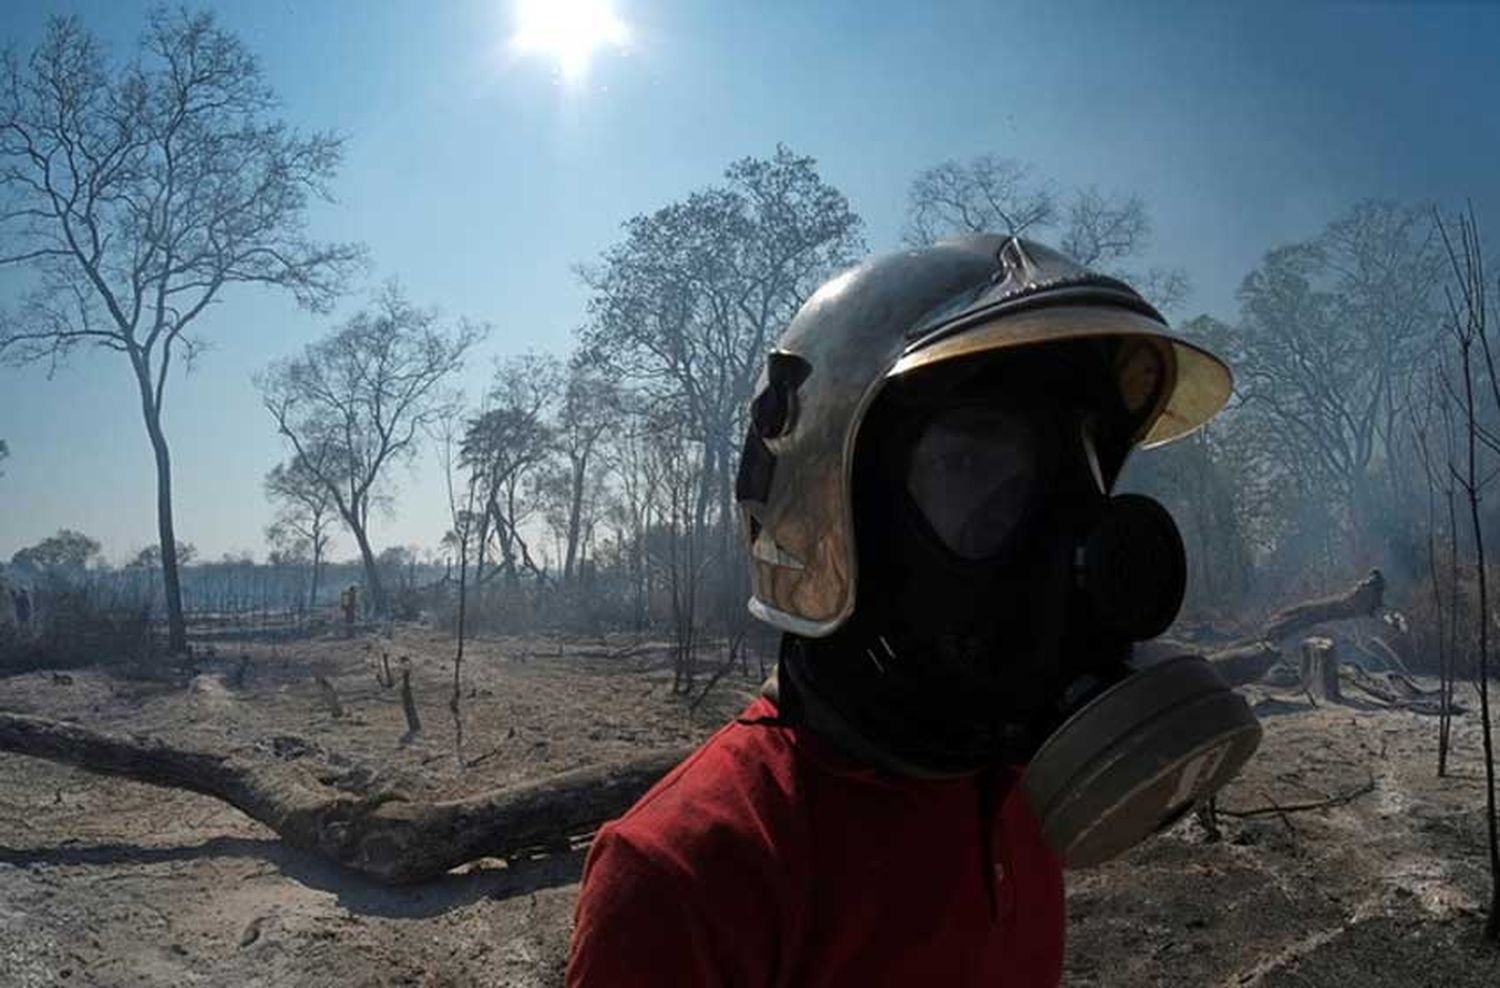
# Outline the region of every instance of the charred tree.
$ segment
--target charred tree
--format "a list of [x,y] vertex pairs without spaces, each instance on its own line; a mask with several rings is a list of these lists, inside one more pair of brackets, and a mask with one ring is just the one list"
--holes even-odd
[[321,698],[331,717],[338,720],[344,716],[344,709],[339,699],[336,689],[326,677],[319,675],[314,678],[319,689]]
[[406,741],[414,738],[421,733],[422,728],[411,685],[410,668],[402,668],[402,699],[403,711],[408,731],[402,741]]
[[[1458,611],[1457,557],[1457,531],[1455,493],[1450,470],[1453,446],[1452,410],[1446,392],[1440,387],[1436,374],[1429,374],[1424,381],[1421,417],[1413,410],[1413,439],[1423,470],[1426,483],[1427,535],[1426,544],[1429,581],[1435,617],[1439,675],[1440,711],[1438,738],[1438,777],[1445,777],[1451,740],[1452,652],[1456,644],[1449,632]],[[1451,599],[1445,595],[1439,561],[1438,493],[1443,495],[1447,507],[1448,527],[1447,534]],[[1443,469],[1439,469],[1433,446],[1432,428],[1435,408],[1440,415]],[[1420,403],[1412,399],[1408,404],[1415,410]]]
[[1475,342],[1482,354],[1496,407],[1500,409],[1500,382],[1494,377],[1497,369],[1487,331],[1487,288],[1484,278],[1482,249],[1471,210],[1459,218],[1459,243],[1454,245],[1440,216],[1437,223],[1447,254],[1459,297],[1449,294],[1449,328],[1457,347],[1461,379],[1458,388],[1446,381],[1461,403],[1465,461],[1450,468],[1468,506],[1478,595],[1478,653],[1474,674],[1480,700],[1485,778],[1487,838],[1492,884],[1492,901],[1485,929],[1486,937],[1500,943],[1500,835],[1497,830],[1495,763],[1489,701],[1489,637],[1491,614],[1488,605],[1486,554],[1480,508],[1481,492],[1493,474],[1482,475],[1479,459],[1481,433],[1490,452],[1500,452],[1500,444],[1486,433],[1475,404]]
[[471,472],[468,479],[465,503],[461,505],[455,490],[454,480],[456,468],[455,452],[458,417],[445,420],[439,449],[443,458],[450,516],[453,527],[445,537],[445,543],[456,546],[458,557],[458,598],[455,625],[455,649],[451,692],[448,705],[454,724],[455,758],[463,765],[463,723],[461,703],[462,672],[467,629],[470,550],[482,526],[475,509],[480,477]]

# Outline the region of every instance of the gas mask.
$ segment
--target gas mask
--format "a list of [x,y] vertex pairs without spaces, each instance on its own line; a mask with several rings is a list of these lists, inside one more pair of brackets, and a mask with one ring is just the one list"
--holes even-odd
[[887,767],[913,774],[950,775],[1000,763],[1026,763],[1025,787],[1049,840],[1072,868],[1107,860],[1163,827],[1228,781],[1259,744],[1260,729],[1248,707],[1201,658],[1183,657],[1144,669],[1132,662],[1133,645],[1164,632],[1180,608],[1187,578],[1183,542],[1168,512],[1150,497],[1109,493],[1128,450],[1154,404],[1152,394],[1130,401],[1119,386],[1119,349],[1102,341],[1078,341],[909,375],[889,382],[867,414],[854,464],[854,512],[861,572],[860,598],[851,622],[828,639],[807,643],[805,660],[786,663],[802,691],[833,700],[853,731],[879,748]]

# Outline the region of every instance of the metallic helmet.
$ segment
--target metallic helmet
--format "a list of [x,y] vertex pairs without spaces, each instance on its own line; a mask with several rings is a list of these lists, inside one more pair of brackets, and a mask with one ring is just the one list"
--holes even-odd
[[865,413],[888,379],[946,361],[1008,349],[1088,338],[1120,341],[1114,360],[1123,399],[1132,411],[1146,412],[1133,444],[1149,448],[1180,438],[1207,422],[1227,402],[1233,382],[1226,364],[1200,347],[1168,334],[1165,319],[1125,282],[1090,271],[1051,249],[1016,237],[974,235],[870,259],[824,283],[799,310],[772,351],[758,383],[736,485],[752,567],[751,613],[779,629],[810,637],[823,637],[838,629],[855,609],[857,574],[851,483],[856,438]]

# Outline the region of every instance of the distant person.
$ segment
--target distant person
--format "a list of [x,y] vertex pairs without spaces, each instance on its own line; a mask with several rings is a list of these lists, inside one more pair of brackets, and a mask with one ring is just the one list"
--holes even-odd
[[14,591],[14,607],[17,626],[23,634],[29,633],[32,619],[32,602],[28,591],[24,586]]
[[352,633],[355,623],[358,604],[358,593],[357,586],[351,584],[340,593],[340,606],[342,611],[346,633]]
[[783,633],[779,666],[759,698],[595,837],[585,867],[566,982],[573,988],[770,988],[1056,986],[1062,977],[1065,924],[1063,867],[1087,867],[1127,850],[1222,786],[1254,751],[1261,731],[1246,703],[1195,655],[1135,665],[1132,645],[1162,633],[1180,608],[1187,572],[1181,539],[1166,509],[1145,496],[1111,494],[1129,451],[1187,435],[1217,412],[1231,392],[1229,372],[1214,356],[1169,335],[1163,318],[1130,287],[1019,238],[971,236],[871,260],[839,276],[810,297],[772,350],[750,417],[736,488],[752,569],[751,613]]
[[0,574],[0,631],[13,628],[17,626],[15,594],[3,574]]

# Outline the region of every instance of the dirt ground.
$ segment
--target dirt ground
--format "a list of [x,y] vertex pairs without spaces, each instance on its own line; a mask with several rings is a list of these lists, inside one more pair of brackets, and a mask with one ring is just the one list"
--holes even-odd
[[[1194,819],[1104,868],[1069,875],[1068,985],[1486,986],[1500,985],[1500,952],[1479,942],[1487,883],[1477,701],[1456,728],[1457,754],[1448,779],[1435,778],[1435,718],[1350,701],[1314,707],[1294,694],[1252,690],[1267,732],[1256,760],[1220,800],[1225,810],[1273,812],[1222,819],[1223,838],[1213,842]],[[39,760],[0,753],[0,985],[549,986],[561,984],[583,849],[509,862],[486,861],[417,889],[387,890],[283,845],[267,829],[211,798],[98,776]],[[445,636],[407,629],[392,637],[215,643],[190,678],[153,682],[95,670],[17,675],[0,681],[0,707],[203,747],[260,747],[267,755],[331,765],[362,786],[384,786],[424,799],[475,792],[701,738],[734,713],[753,693],[758,670],[727,676],[696,712],[674,695],[663,649],[633,647],[631,640],[498,639],[471,643],[466,665],[463,763],[456,757],[448,699],[452,646]],[[398,694],[375,680],[383,652],[395,668],[409,656],[424,731],[408,744]],[[322,675],[335,686],[346,713],[333,718],[313,677]],[[1295,807],[1365,787],[1371,790],[1337,806],[1303,811]]]

